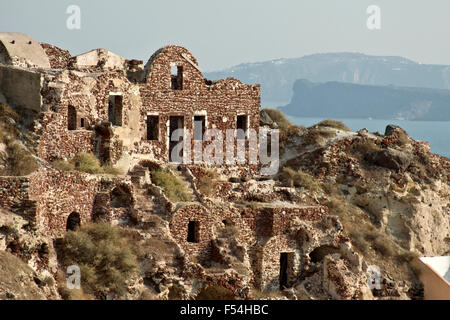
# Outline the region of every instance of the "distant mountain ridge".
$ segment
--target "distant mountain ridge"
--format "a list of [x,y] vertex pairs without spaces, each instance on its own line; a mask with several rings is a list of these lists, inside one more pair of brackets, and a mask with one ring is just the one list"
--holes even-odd
[[290,101],[293,91],[293,85],[296,80],[301,79],[322,83],[333,81],[357,84],[382,86],[391,85],[406,87],[418,87],[440,89],[450,89],[450,66],[442,65],[431,65],[421,64],[398,56],[372,56],[359,53],[325,53],[305,56],[300,58],[278,59],[267,61],[241,64],[221,71],[204,73],[206,77],[211,80],[228,77],[235,77],[246,83],[260,83],[262,88],[262,103],[269,101]]
[[297,80],[294,84],[294,94],[290,103],[279,110],[289,115],[303,117],[348,118],[400,119],[434,121],[432,120],[450,121],[450,90],[408,87],[363,85],[339,82],[313,83],[307,80]]

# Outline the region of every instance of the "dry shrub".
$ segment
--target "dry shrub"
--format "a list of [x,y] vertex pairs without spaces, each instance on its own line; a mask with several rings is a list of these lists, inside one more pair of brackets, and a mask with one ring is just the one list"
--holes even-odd
[[206,170],[203,175],[199,178],[196,184],[197,187],[200,193],[210,196],[214,195],[215,189],[216,189],[218,176],[216,172],[212,170]]
[[295,136],[298,136],[302,130],[301,126],[294,125],[291,121],[288,120],[284,114],[280,111],[276,109],[267,108],[263,109],[269,116],[273,121],[277,123],[280,134],[279,139],[279,145],[282,150],[288,142]]
[[303,140],[304,139],[306,143],[311,144],[321,145],[329,139],[335,137],[336,133],[332,131],[318,127],[310,127],[303,136]]
[[116,175],[121,172],[108,163],[102,165],[97,157],[92,153],[78,153],[74,158],[69,161],[67,161],[60,159],[54,161],[53,166],[57,169],[63,171],[70,171],[75,170],[87,173],[94,174],[112,174]]
[[325,119],[317,124],[317,126],[322,127],[329,127],[345,131],[351,131],[350,128],[349,128],[341,121],[329,119]]
[[114,227],[106,223],[92,223],[81,227],[76,231],[68,231],[58,247],[58,259],[64,267],[72,265],[76,265],[80,267],[83,291],[95,295],[96,297],[105,298],[107,294],[113,293],[119,296],[123,295],[126,291],[127,287],[127,280],[135,274],[138,269],[137,258],[130,240],[126,233],[117,227]]
[[37,162],[31,153],[23,144],[16,140],[11,140],[6,143],[7,148],[9,169],[9,174],[13,176],[25,176],[37,170],[39,166]]
[[191,201],[192,198],[188,191],[187,184],[168,170],[163,169],[159,169],[151,172],[152,182],[156,185],[161,187],[164,191],[167,197],[171,200],[175,202],[184,202]]
[[279,176],[280,180],[287,186],[293,186],[306,189],[310,191],[317,191],[320,189],[319,186],[311,175],[301,170],[296,171],[289,167],[285,167],[282,171]]
[[12,108],[6,105],[0,104],[0,117],[7,117],[12,119],[16,121],[20,120],[21,118]]
[[373,156],[378,152],[384,150],[379,146],[372,140],[358,140],[358,141],[352,144],[350,148],[350,152],[358,158],[358,159],[367,161],[368,162],[372,162],[373,160]]

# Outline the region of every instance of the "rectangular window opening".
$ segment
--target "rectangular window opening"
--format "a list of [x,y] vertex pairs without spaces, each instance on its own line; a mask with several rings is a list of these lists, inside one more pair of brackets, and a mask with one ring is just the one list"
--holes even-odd
[[292,272],[294,260],[294,253],[292,252],[283,252],[281,253],[280,254],[280,269],[279,280],[280,290],[283,290],[284,288],[288,288],[292,278]]
[[171,89],[174,90],[182,90],[183,82],[183,67],[181,66],[172,66],[171,69]]
[[110,123],[115,126],[122,126],[122,121],[123,101],[123,97],[120,95],[110,95],[109,98],[108,116],[109,120]]
[[81,128],[85,128],[85,119],[84,118],[80,118],[80,126]]
[[246,139],[246,135],[248,127],[248,116],[246,115],[239,115],[238,114],[236,123],[237,133],[237,139],[242,140]]
[[206,128],[206,116],[194,116],[194,140],[203,140]]
[[189,221],[188,228],[188,232],[187,241],[193,243],[198,243],[199,241],[199,227],[200,225],[198,221]]
[[155,115],[149,115],[148,114],[146,124],[147,122],[147,140],[159,140],[159,116]]

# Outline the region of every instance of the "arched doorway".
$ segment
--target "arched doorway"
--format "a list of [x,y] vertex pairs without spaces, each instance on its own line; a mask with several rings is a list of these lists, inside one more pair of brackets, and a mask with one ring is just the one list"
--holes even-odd
[[68,217],[67,219],[66,230],[69,231],[74,231],[81,226],[81,221],[80,214],[76,212],[72,212]]

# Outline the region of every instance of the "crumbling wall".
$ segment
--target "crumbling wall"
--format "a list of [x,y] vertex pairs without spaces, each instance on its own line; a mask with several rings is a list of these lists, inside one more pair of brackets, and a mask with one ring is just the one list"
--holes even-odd
[[[220,217],[217,217],[211,214],[206,208],[199,204],[186,204],[173,213],[169,226],[172,235],[177,243],[184,249],[187,256],[194,257],[200,260],[205,259],[209,259],[211,255],[211,249],[210,244],[213,237],[213,225],[219,221]],[[198,237],[196,242],[188,242],[188,226],[190,221],[198,223]]]
[[[144,154],[152,154],[157,160],[168,161],[168,125],[169,117],[177,115],[184,116],[184,128],[193,136],[193,115],[206,115],[206,128],[221,130],[225,140],[225,129],[236,129],[236,116],[242,114],[248,115],[249,123],[248,127],[259,131],[260,85],[246,85],[235,79],[227,79],[207,84],[198,67],[197,61],[187,49],[175,46],[169,46],[157,51],[151,58],[145,67],[146,75],[146,82],[142,84],[140,90],[143,106],[140,121],[143,131],[146,131],[146,120],[147,114],[160,114],[160,132],[158,140],[150,141],[143,137],[141,143],[135,151]],[[171,86],[171,70],[173,66],[181,67],[183,75],[181,90],[174,90]],[[190,159],[194,159],[193,151]],[[223,152],[225,156],[225,143]]]
[[50,65],[52,69],[64,69],[68,68],[71,57],[70,52],[67,50],[62,49],[47,43],[41,43],[41,46],[44,50],[49,59]]
[[[39,157],[50,160],[56,158],[72,158],[76,153],[96,151],[96,142],[99,138],[95,136],[94,125],[103,121],[109,121],[108,111],[110,94],[122,96],[122,126],[112,126],[114,137],[111,143],[111,162],[116,161],[121,156],[122,148],[130,149],[139,137],[139,131],[137,121],[139,110],[140,100],[137,89],[128,81],[124,75],[112,72],[96,76],[83,76],[72,71],[64,71],[55,76],[47,76],[42,90],[43,100],[50,112],[42,116],[41,136],[38,149]],[[76,130],[69,130],[68,125],[69,121],[68,116],[69,105],[76,109]]]

